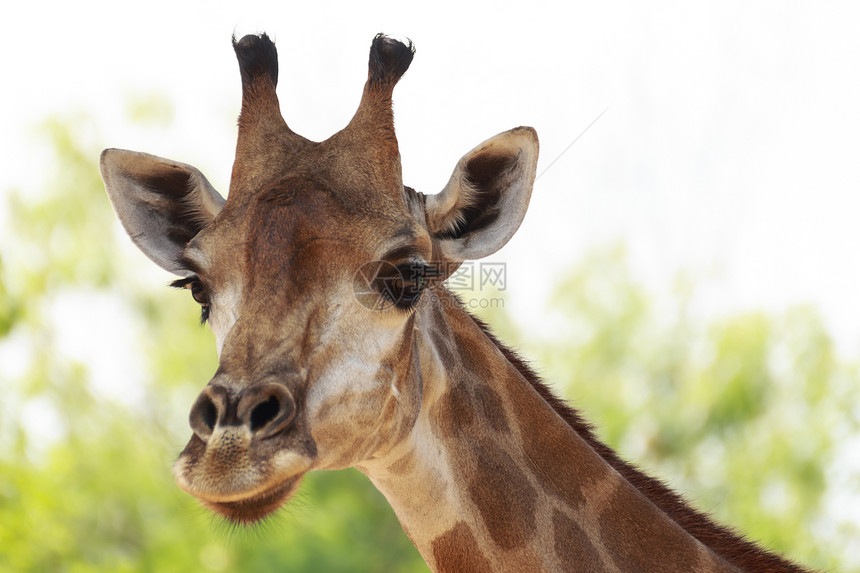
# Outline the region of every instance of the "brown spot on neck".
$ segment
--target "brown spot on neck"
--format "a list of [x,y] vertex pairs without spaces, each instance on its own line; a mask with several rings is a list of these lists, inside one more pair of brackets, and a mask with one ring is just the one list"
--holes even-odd
[[475,420],[474,404],[470,395],[463,384],[454,383],[432,408],[431,413],[432,417],[438,423],[433,427],[437,429],[440,438],[447,440],[471,435],[472,427]]
[[[635,571],[694,571],[699,563],[691,557],[698,554],[691,537],[680,537],[681,528],[664,516],[638,492],[630,488],[620,487],[614,491],[612,499],[605,506],[598,519],[601,538],[605,540],[605,547],[618,568]],[[667,539],[688,539],[691,543],[666,543]]]
[[564,571],[598,571],[604,568],[603,564],[598,551],[589,540],[587,534],[578,524],[558,510],[555,510],[553,516],[553,535],[554,549]]
[[485,420],[494,431],[500,434],[508,434],[510,430],[507,416],[501,399],[496,391],[486,384],[479,384],[474,388],[475,396],[475,402],[483,420]]
[[459,522],[451,529],[441,536],[432,541],[432,551],[436,566],[436,570],[440,573],[492,573],[492,568],[488,560],[483,554],[471,529],[463,522]]
[[535,514],[538,501],[538,494],[513,459],[496,445],[475,444],[472,449],[476,459],[474,475],[469,485],[470,497],[477,507],[492,540],[502,549],[511,549],[525,545],[535,534]]

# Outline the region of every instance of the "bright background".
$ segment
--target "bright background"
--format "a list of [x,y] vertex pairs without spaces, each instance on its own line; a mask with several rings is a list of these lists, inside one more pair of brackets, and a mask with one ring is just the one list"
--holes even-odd
[[[370,40],[378,31],[414,40],[418,55],[394,95],[405,183],[429,194],[442,188],[459,156],[489,136],[517,125],[532,125],[541,137],[542,156],[530,211],[516,238],[492,259],[508,265],[502,333],[528,350],[545,373],[585,372],[603,391],[555,379],[602,426],[609,442],[700,500],[731,506],[732,488],[709,497],[716,473],[678,460],[744,457],[732,444],[760,452],[778,450],[747,425],[691,441],[689,450],[663,451],[646,437],[674,424],[664,408],[698,411],[679,397],[705,401],[700,413],[707,417],[720,397],[689,391],[719,369],[714,357],[729,355],[729,365],[758,348],[768,389],[806,371],[784,357],[825,356],[829,368],[759,398],[757,410],[742,399],[735,410],[761,426],[774,425],[763,412],[776,412],[797,450],[811,448],[815,494],[802,511],[790,503],[794,482],[754,484],[747,500],[810,545],[792,554],[824,566],[860,567],[860,556],[848,541],[860,525],[857,357],[860,349],[860,161],[860,11],[854,3],[636,2],[494,4],[304,3],[149,2],[141,4],[85,2],[16,5],[0,41],[4,85],[0,99],[0,265],[8,326],[0,342],[0,388],[8,390],[0,446],[19,445],[0,471],[0,567],[13,521],[52,495],[31,497],[8,485],[13,468],[69,477],[67,483],[80,485],[86,472],[52,470],[57,450],[73,457],[74,413],[64,419],[64,375],[78,380],[99,406],[145,411],[164,426],[165,449],[144,472],[164,471],[186,436],[185,411],[211,372],[211,342],[195,330],[171,344],[190,349],[167,359],[157,353],[169,330],[156,316],[166,306],[193,318],[189,302],[159,288],[170,278],[133,249],[109,213],[94,171],[99,149],[108,146],[141,150],[194,164],[223,192],[228,188],[241,91],[229,35],[267,31],[280,48],[280,105],[291,128],[312,139],[324,139],[347,123],[359,101]],[[650,328],[671,346],[700,348],[679,362],[693,386],[647,394],[660,376],[664,345],[642,350]],[[643,331],[615,349],[646,353],[634,374],[599,348],[601,368],[585,367],[595,332]],[[235,568],[239,554],[259,552],[252,542],[204,541],[188,554],[212,570]],[[332,531],[332,493],[279,530],[284,538],[311,519],[332,547],[344,544]],[[73,570],[114,570],[117,564],[58,548],[56,561]],[[22,556],[44,523],[14,524],[33,533],[14,537]],[[758,515],[740,517],[729,509],[723,518],[746,529],[769,519]],[[757,531],[758,536],[791,551],[795,538]],[[66,525],[67,548],[74,547],[75,516]],[[558,354],[576,356],[577,364],[559,364]],[[126,547],[105,532],[105,547]],[[816,430],[827,445],[804,439]],[[757,383],[741,376],[738,392]],[[328,477],[309,484],[311,492],[320,490]],[[178,366],[199,355],[200,366]],[[814,552],[825,537],[835,544]],[[111,467],[110,456],[91,469]],[[743,468],[724,479],[743,479]]]

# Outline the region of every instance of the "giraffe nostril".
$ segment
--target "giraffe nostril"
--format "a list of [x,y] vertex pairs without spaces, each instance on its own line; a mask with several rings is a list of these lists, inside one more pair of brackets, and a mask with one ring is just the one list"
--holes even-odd
[[218,422],[219,414],[219,406],[215,399],[220,399],[218,388],[207,387],[199,396],[192,408],[190,414],[189,419],[192,429],[196,435],[205,442],[210,438]]
[[264,439],[275,435],[290,426],[295,416],[296,406],[292,396],[286,387],[278,383],[264,383],[251,386],[243,390],[238,407],[238,417],[251,431],[252,436],[256,439]]
[[254,407],[251,412],[250,417],[251,430],[255,433],[274,419],[280,411],[281,406],[276,396],[272,395],[268,399]]
[[200,405],[200,413],[201,419],[205,425],[210,431],[213,430],[217,421],[217,409],[212,400],[207,398]]

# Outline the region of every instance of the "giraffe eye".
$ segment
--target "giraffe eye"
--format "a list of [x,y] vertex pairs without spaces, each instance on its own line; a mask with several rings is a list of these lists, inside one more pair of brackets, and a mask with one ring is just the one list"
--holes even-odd
[[209,319],[210,305],[209,291],[203,285],[199,278],[194,276],[189,278],[174,281],[170,286],[178,288],[182,288],[190,290],[193,298],[197,303],[201,305],[201,322],[205,323]]
[[192,297],[201,307],[201,323],[207,322],[210,312],[210,302],[209,293],[199,280],[195,280],[188,283],[186,287],[191,291]]
[[397,305],[402,308],[412,307],[418,300],[424,288],[426,281],[426,266],[411,263],[396,267],[400,275],[400,280],[396,282],[398,296],[400,303]]
[[209,306],[209,297],[208,293],[200,281],[193,281],[186,286],[191,292],[193,299],[197,302],[203,306]]
[[374,282],[375,289],[391,304],[402,310],[409,310],[416,305],[426,284],[427,274],[427,267],[424,263],[406,262],[396,266],[385,262],[380,268]]

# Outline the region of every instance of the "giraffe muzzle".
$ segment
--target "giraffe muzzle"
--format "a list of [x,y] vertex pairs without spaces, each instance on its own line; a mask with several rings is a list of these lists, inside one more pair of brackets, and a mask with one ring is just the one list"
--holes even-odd
[[291,425],[296,415],[296,405],[292,395],[284,385],[276,382],[265,382],[247,386],[237,393],[222,385],[210,384],[202,391],[191,410],[189,419],[192,430],[204,443],[208,443],[216,429],[229,426],[241,428],[253,440],[262,440],[279,434]]

